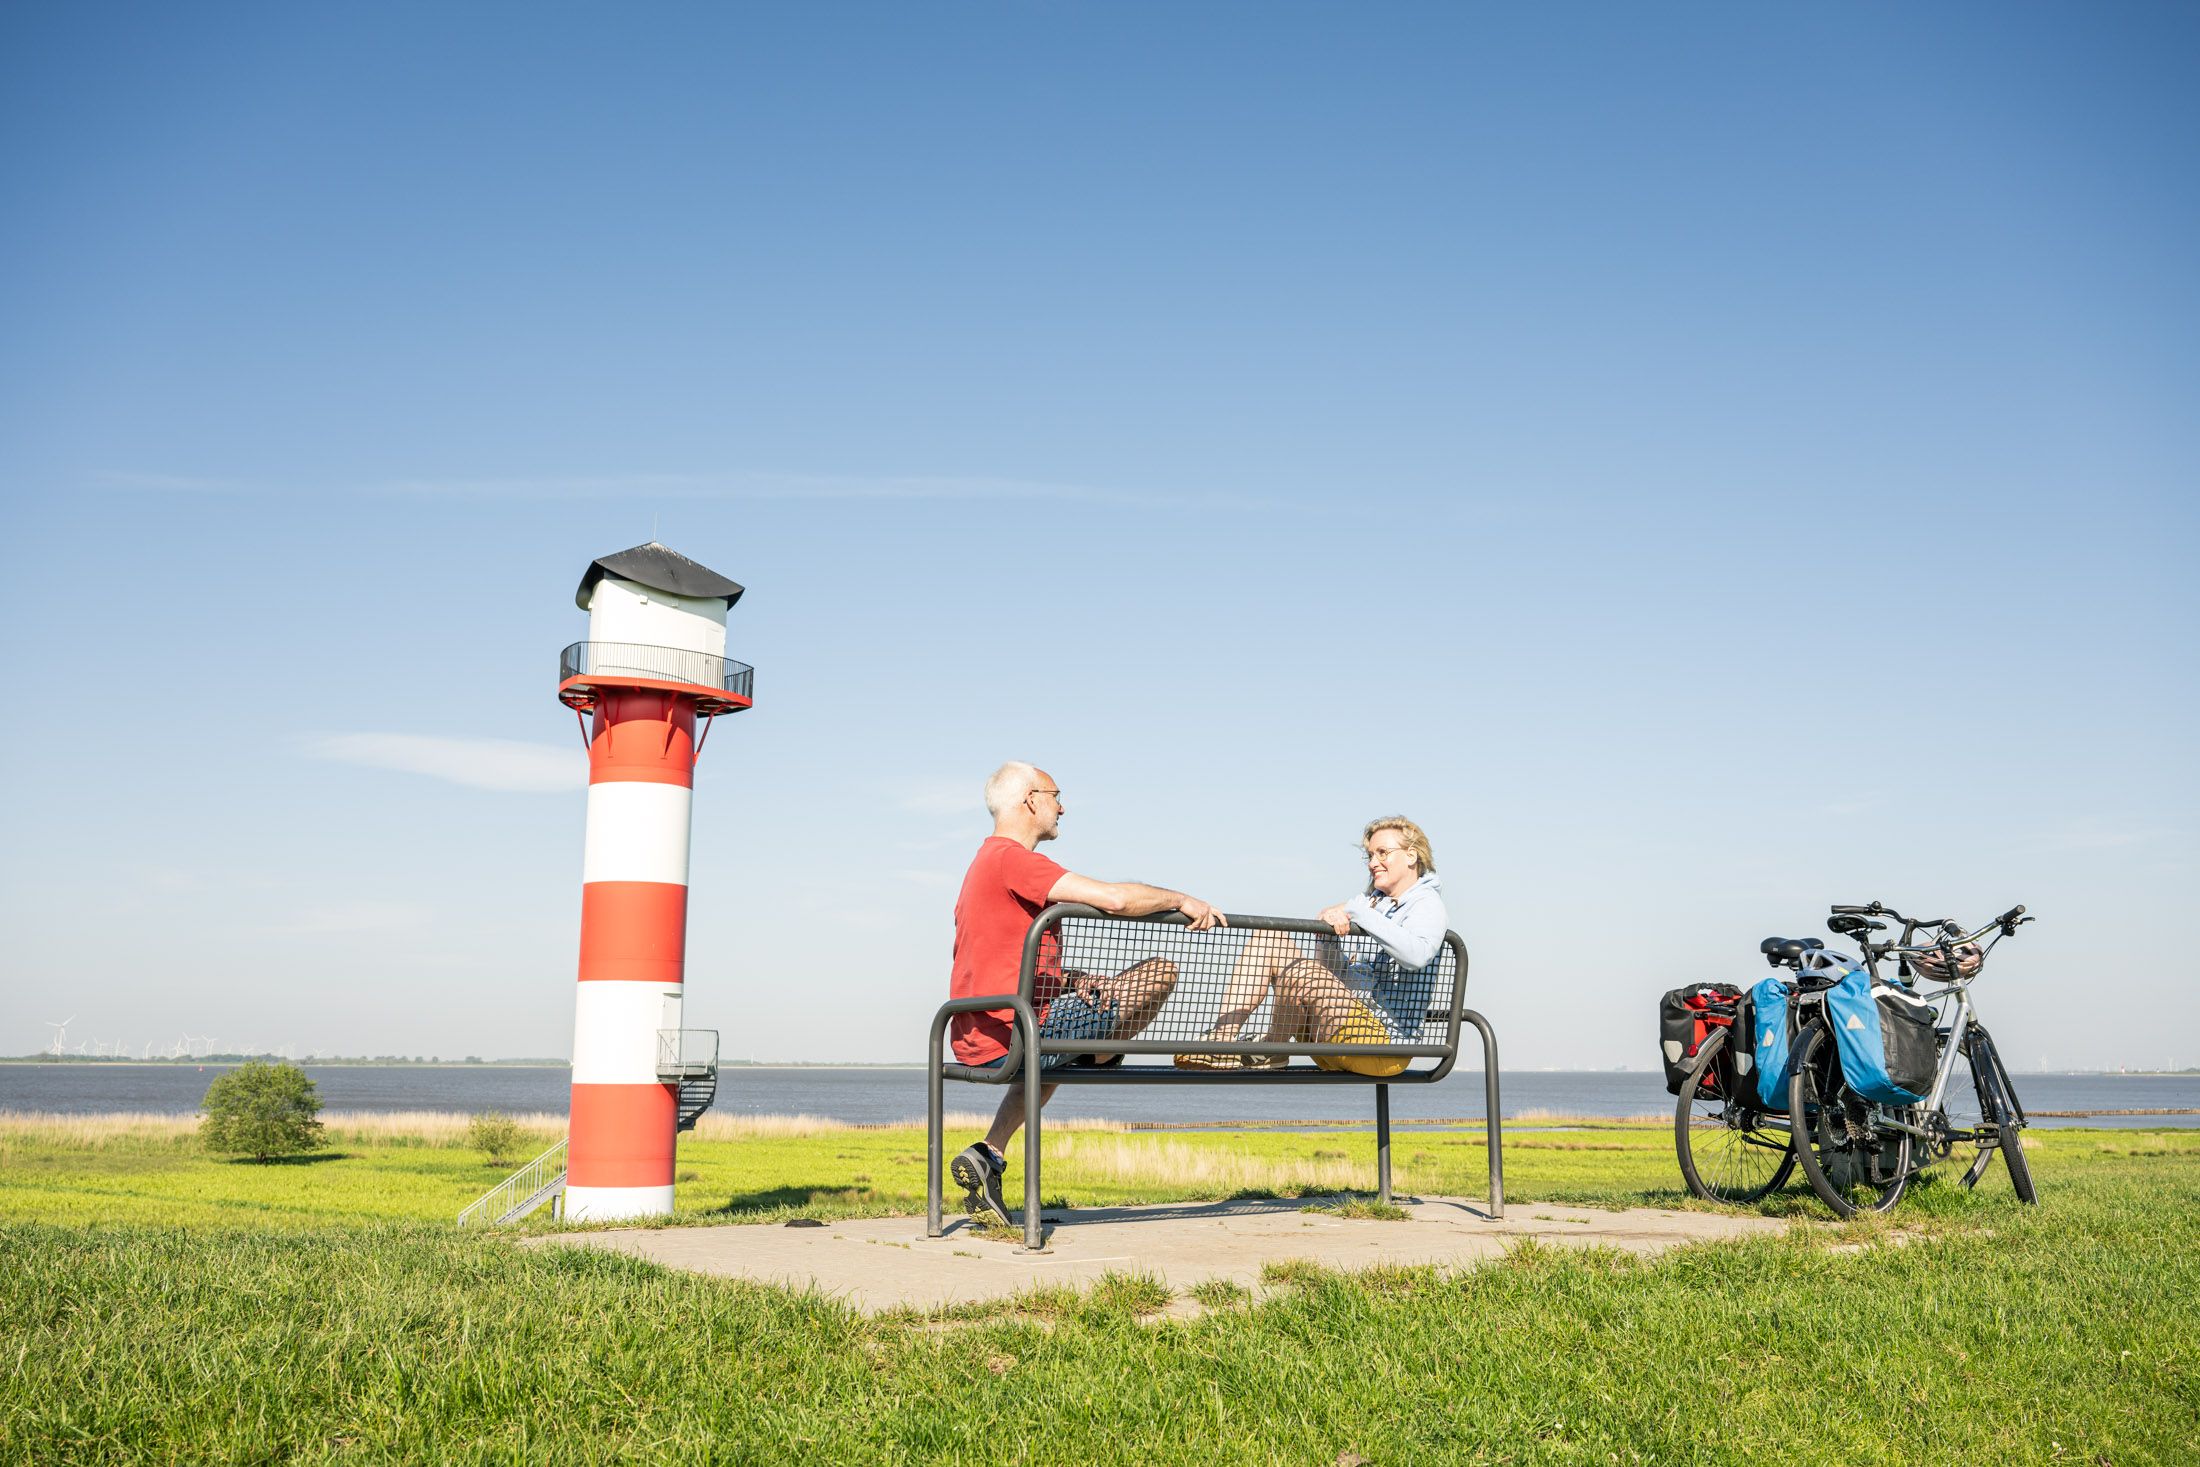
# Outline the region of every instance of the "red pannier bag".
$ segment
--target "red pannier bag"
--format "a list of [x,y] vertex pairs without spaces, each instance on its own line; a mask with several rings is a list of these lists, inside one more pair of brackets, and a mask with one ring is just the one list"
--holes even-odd
[[[1714,1032],[1732,1027],[1743,996],[1742,990],[1730,984],[1696,984],[1667,992],[1659,1002],[1661,1051],[1668,1093],[1679,1095],[1705,1041]],[[1699,1094],[1724,1095],[1720,1070],[1732,1071],[1725,1065],[1715,1065],[1699,1087]]]

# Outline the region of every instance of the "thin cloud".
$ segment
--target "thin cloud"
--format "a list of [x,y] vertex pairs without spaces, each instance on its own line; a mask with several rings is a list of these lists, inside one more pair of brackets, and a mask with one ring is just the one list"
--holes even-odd
[[1169,496],[1128,494],[1120,491],[1054,482],[975,476],[829,476],[734,473],[726,474],[632,474],[474,478],[418,477],[370,485],[371,492],[415,496],[444,496],[544,500],[624,498],[686,499],[927,501],[948,500],[1086,501],[1125,504],[1163,503]]
[[[843,476],[729,472],[719,473],[628,474],[471,477],[423,475],[336,487],[331,491],[377,496],[555,502],[645,499],[656,501],[789,501],[1082,503],[1127,508],[1284,509],[1289,503],[1252,495],[1127,490],[1051,481],[975,475],[909,475]],[[270,485],[170,474],[117,471],[98,474],[99,481],[115,489],[143,492],[252,495],[276,492]]]
[[154,493],[189,494],[225,494],[241,492],[242,487],[232,482],[191,476],[129,471],[115,471],[99,474],[99,480],[115,488]]
[[307,743],[308,756],[327,761],[422,775],[467,787],[502,792],[572,792],[586,782],[585,755],[574,749],[514,740],[452,738],[390,733],[355,733],[320,736]]
[[936,780],[913,783],[903,787],[893,796],[896,807],[903,812],[922,815],[969,815],[983,812],[982,777],[977,779]]
[[2147,844],[2162,838],[2166,832],[2152,828],[2091,821],[2069,822],[2058,829],[2037,831],[2014,842],[2014,849],[2031,852],[2074,851],[2106,851]]
[[285,922],[256,929],[263,936],[315,936],[394,931],[420,927],[427,922],[429,914],[426,908],[409,904],[371,901],[359,901],[307,907],[294,913]]

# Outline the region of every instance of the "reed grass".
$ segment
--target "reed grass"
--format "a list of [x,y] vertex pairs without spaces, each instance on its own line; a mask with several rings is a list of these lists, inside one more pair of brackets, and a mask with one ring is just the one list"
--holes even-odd
[[[161,1112],[115,1112],[84,1114],[0,1109],[0,1144],[13,1140],[90,1149],[115,1145],[136,1146],[194,1139],[198,1135],[199,1115]],[[434,1110],[376,1111],[323,1110],[319,1115],[329,1139],[361,1143],[468,1147],[470,1113]],[[805,1137],[848,1131],[900,1131],[924,1126],[921,1116],[880,1125],[860,1125],[813,1115],[742,1115],[706,1111],[692,1133],[700,1141],[718,1141],[757,1137]],[[525,1135],[548,1145],[567,1132],[567,1118],[563,1113],[540,1111],[510,1114]],[[1082,1117],[1048,1121],[1048,1131],[1121,1132],[1127,1128],[1121,1121]],[[944,1122],[950,1131],[984,1130],[991,1122],[990,1112],[947,1112]]]
[[1214,1199],[1256,1191],[1295,1196],[1315,1191],[1340,1191],[1369,1185],[1368,1161],[1331,1151],[1322,1156],[1282,1155],[1240,1147],[1219,1147],[1208,1142],[1140,1135],[1092,1136],[1075,1133],[1052,1139],[1050,1130],[1045,1176],[1050,1191],[1081,1186],[1125,1187],[1146,1192],[1169,1186],[1186,1198]]

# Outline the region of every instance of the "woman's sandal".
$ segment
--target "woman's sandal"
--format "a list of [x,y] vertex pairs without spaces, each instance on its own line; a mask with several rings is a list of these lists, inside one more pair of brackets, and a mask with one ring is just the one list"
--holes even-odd
[[[1173,1062],[1176,1067],[1191,1070],[1229,1070],[1243,1067],[1244,1057],[1232,1054],[1200,1053],[1185,1053],[1173,1056]],[[1203,1038],[1208,1043],[1230,1043],[1236,1041],[1237,1035],[1223,1035],[1218,1028],[1209,1031]]]

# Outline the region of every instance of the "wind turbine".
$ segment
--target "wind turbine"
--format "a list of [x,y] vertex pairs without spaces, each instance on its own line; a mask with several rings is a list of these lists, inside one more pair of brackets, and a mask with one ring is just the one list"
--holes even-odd
[[77,1015],[72,1015],[65,1021],[46,1021],[48,1026],[56,1028],[56,1033],[53,1037],[50,1053],[58,1056],[66,1052],[63,1042],[66,1030],[66,1024],[74,1021]]

